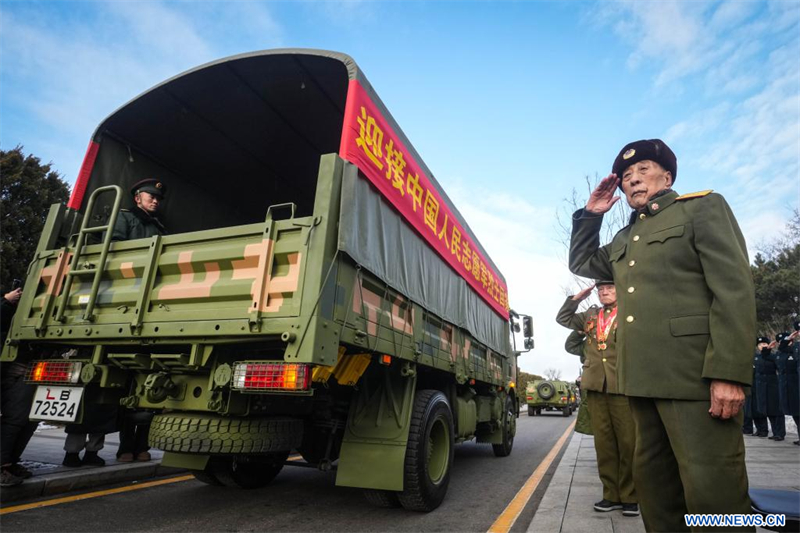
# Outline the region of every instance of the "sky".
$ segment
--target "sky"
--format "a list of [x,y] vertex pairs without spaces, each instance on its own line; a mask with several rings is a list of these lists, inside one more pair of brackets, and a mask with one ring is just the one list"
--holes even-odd
[[565,238],[558,221],[569,220],[573,191],[585,199],[588,183],[608,174],[617,152],[628,142],[645,138],[663,138],[679,157],[675,189],[682,193],[713,189],[727,198],[744,232],[751,256],[782,231],[792,210],[800,204],[800,2],[794,1],[583,1],[401,2],[341,1],[319,2],[3,1],[0,5],[0,147],[5,150],[18,146],[52,164],[70,184],[74,183],[92,131],[102,120],[127,101],[165,79],[206,62],[242,52],[283,47],[319,48],[344,52],[353,57],[506,278],[512,309],[534,316],[536,349],[518,359],[522,370],[542,374],[549,369],[559,369],[563,378],[575,379],[581,365],[562,349],[568,332],[553,320],[566,296],[580,287],[566,268]]

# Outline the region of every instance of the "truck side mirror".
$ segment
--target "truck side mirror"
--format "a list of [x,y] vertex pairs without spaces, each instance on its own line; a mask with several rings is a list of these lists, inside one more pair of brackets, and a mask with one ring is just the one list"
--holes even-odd
[[526,339],[531,338],[534,336],[532,316],[523,316],[523,335]]

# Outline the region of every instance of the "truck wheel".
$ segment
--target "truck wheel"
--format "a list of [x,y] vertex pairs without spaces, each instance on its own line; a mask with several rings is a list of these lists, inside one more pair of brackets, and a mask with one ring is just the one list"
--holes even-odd
[[509,456],[512,450],[516,429],[516,417],[514,411],[514,403],[509,395],[506,400],[506,408],[501,421],[502,443],[492,445],[495,456],[500,457],[504,457]]
[[569,407],[570,406],[567,406],[562,408],[562,416],[564,417],[568,417],[571,415],[571,411]]
[[168,413],[154,416],[149,433],[149,443],[152,447],[171,452],[209,454],[256,454],[288,451],[301,445],[303,433],[303,420],[288,418],[238,418],[190,413]]
[[401,505],[408,510],[427,512],[434,510],[440,505],[446,494],[450,478],[450,471],[454,455],[454,427],[453,418],[449,403],[444,394],[436,390],[421,390],[416,393],[411,419],[409,434],[404,464],[404,490],[397,494]]
[[554,396],[556,389],[554,385],[549,382],[545,381],[538,384],[537,391],[540,397],[544,400],[548,400]]
[[534,407],[529,405],[527,409],[528,409],[528,416],[535,416],[535,409]]
[[373,506],[385,508],[396,508],[401,506],[400,502],[398,498],[397,492],[388,490],[368,489],[364,489],[363,493],[367,501]]
[[239,456],[212,458],[210,465],[211,474],[227,487],[236,487],[244,489],[253,489],[262,487],[270,483],[279,473],[288,457],[289,452],[281,452],[273,454],[256,456]]

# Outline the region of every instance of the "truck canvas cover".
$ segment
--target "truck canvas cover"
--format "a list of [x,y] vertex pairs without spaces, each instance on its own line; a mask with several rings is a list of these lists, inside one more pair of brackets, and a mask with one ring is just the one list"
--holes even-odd
[[[164,221],[171,234],[262,222],[268,205],[295,202],[299,216],[311,215],[320,156],[334,152],[350,162],[344,174],[338,248],[396,290],[442,318],[464,329],[496,352],[509,353],[505,325],[509,314],[505,279],[350,56],[328,51],[285,49],[242,54],[203,65],[161,83],[121,107],[99,125],[90,144],[68,207],[85,210],[84,198],[99,187],[114,184],[129,187],[141,179],[157,177],[169,187],[162,209]],[[158,127],[153,126],[151,117],[158,117]]]

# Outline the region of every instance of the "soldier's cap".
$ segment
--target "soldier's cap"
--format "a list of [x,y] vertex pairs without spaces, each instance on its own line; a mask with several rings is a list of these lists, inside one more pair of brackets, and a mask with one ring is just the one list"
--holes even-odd
[[604,285],[614,285],[614,281],[612,280],[603,279],[599,279],[595,281],[595,286],[598,287]]
[[775,339],[777,342],[781,342],[788,337],[789,337],[790,333],[788,332],[782,332],[777,334]]
[[147,192],[162,199],[166,193],[166,185],[158,179],[144,179],[133,185],[130,190],[132,195],[134,196],[140,192]]
[[761,336],[757,338],[757,344],[761,344],[764,343],[768,344],[770,343],[770,339],[769,338],[764,336]]
[[629,166],[641,161],[648,160],[654,161],[661,165],[664,169],[670,172],[672,176],[672,183],[675,183],[677,172],[677,159],[673,151],[661,139],[651,139],[649,140],[640,140],[629,143],[623,147],[613,163],[612,172],[616,174],[620,181],[619,187],[622,188],[622,174]]

